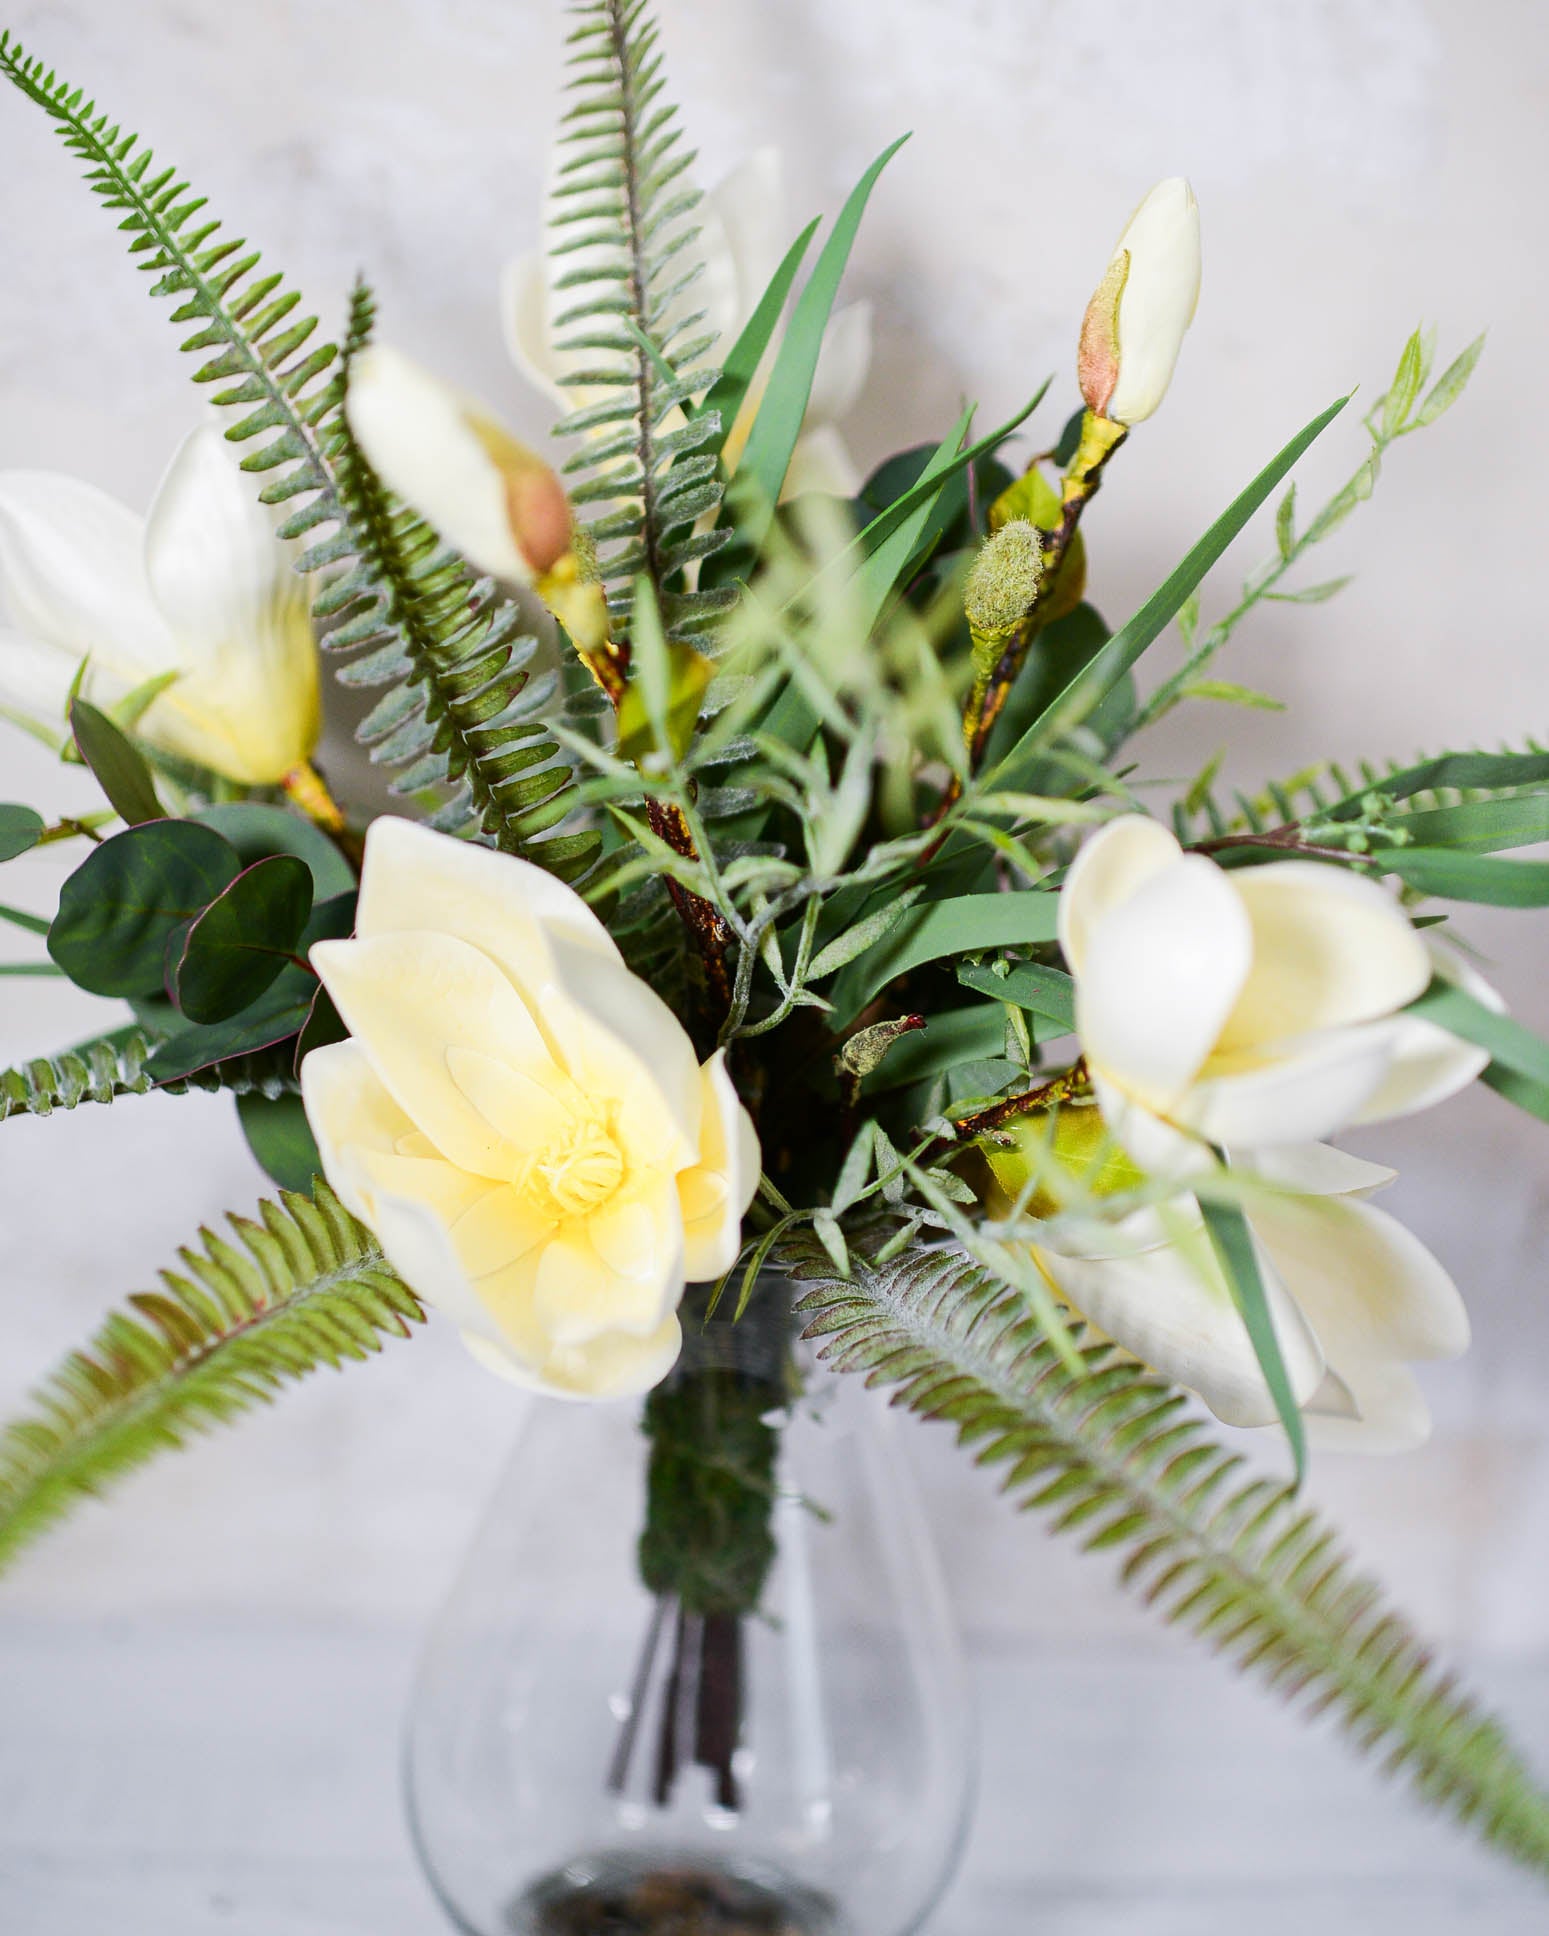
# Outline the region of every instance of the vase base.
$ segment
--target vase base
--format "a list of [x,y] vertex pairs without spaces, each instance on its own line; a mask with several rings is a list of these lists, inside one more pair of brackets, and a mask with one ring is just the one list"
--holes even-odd
[[580,1857],[532,1885],[506,1912],[510,1936],[844,1936],[832,1901],[769,1870],[732,1868],[690,1853],[616,1851]]

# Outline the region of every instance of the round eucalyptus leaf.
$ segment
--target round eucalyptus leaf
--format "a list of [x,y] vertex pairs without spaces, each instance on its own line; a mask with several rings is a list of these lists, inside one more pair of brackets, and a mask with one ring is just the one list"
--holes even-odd
[[293,854],[305,861],[313,873],[315,898],[319,901],[354,891],[357,877],[333,841],[317,827],[281,806],[252,802],[224,802],[203,808],[193,817],[218,832],[234,846],[246,866],[273,854]]
[[239,875],[241,863],[233,846],[212,829],[188,821],[158,820],[132,827],[100,845],[64,884],[48,943],[50,954],[73,982],[92,993],[128,997],[149,994],[162,986],[167,945],[176,927],[197,917]]
[[45,823],[42,817],[29,807],[20,804],[0,803],[0,862],[12,859],[35,846],[45,829]]
[[294,855],[282,854],[263,858],[243,871],[190,924],[173,983],[179,1008],[191,1022],[211,1025],[239,1014],[264,994],[293,959],[312,910],[313,876],[305,861]]

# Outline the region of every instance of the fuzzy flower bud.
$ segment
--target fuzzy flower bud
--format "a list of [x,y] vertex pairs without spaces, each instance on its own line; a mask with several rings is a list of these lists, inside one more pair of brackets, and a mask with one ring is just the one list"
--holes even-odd
[[991,662],[1037,600],[1043,573],[1043,535],[1028,519],[1017,519],[1003,525],[982,546],[970,570],[964,587],[964,607],[977,660],[990,653]]
[[1133,214],[1083,319],[1078,354],[1078,375],[1087,408],[1110,421],[1129,426],[1152,415],[1166,394],[1181,345],[1196,308],[1202,275],[1198,205],[1188,181],[1179,176],[1158,183]]
[[550,570],[572,549],[575,525],[561,480],[546,463],[432,374],[395,349],[376,344],[355,357],[347,399],[349,424],[365,455],[385,483],[476,568],[511,583],[526,584]]

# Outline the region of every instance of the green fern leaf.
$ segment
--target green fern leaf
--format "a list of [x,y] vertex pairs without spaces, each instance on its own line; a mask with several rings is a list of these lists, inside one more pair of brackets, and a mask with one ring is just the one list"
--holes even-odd
[[688,567],[726,543],[726,534],[693,530],[699,520],[712,521],[722,496],[718,467],[719,413],[692,409],[719,373],[702,361],[715,343],[691,294],[703,271],[693,252],[698,192],[686,182],[693,156],[681,147],[674,108],[660,104],[663,85],[657,28],[644,0],[572,0],[572,88],[577,97],[566,117],[565,152],[551,218],[552,254],[569,301],[559,319],[559,349],[584,355],[587,366],[563,379],[570,386],[601,393],[562,420],[556,431],[586,439],[565,467],[581,480],[571,493],[577,502],[608,501],[613,507],[590,526],[617,625],[627,630],[631,586],[642,573],[651,582],[669,639],[700,634],[730,602],[730,594],[687,590]]
[[1549,1872],[1549,1806],[1500,1728],[1433,1670],[1428,1653],[1336,1551],[1334,1535],[1281,1484],[1239,1478],[1240,1459],[1215,1443],[1179,1392],[1104,1342],[1083,1347],[1084,1375],[1069,1372],[1017,1293],[952,1246],[911,1247],[883,1267],[868,1263],[851,1241],[852,1278],[840,1279],[818,1239],[804,1231],[785,1240],[775,1259],[809,1286],[798,1308],[830,1364],[897,1388],[895,1398],[923,1416],[949,1420],[982,1464],[1007,1467],[1005,1486],[1093,1550],[1122,1550],[1122,1581],[1160,1612],[1312,1712],[1333,1708],[1361,1749],[1384,1750],[1386,1768],[1406,1771],[1418,1791],[1529,1867]]
[[238,1095],[256,1093],[273,1098],[300,1088],[293,1069],[294,1041],[224,1061],[172,1082],[159,1084],[146,1072],[145,1063],[164,1038],[130,1025],[46,1058],[39,1058],[0,1072],[0,1123],[16,1115],[47,1116],[88,1103],[108,1104],[124,1096],[146,1094],[157,1088],[171,1094],[225,1090]]
[[260,1205],[258,1219],[230,1218],[234,1240],[203,1229],[199,1246],[180,1251],[180,1269],[161,1273],[161,1290],[130,1297],[130,1310],[112,1313],[86,1349],[68,1355],[34,1396],[32,1412],[0,1431],[0,1566],[76,1504],[155,1456],[245,1412],[320,1366],[365,1358],[424,1318],[419,1303],[387,1265],[374,1240],[320,1181],[312,1198],[288,1192]]
[[[361,729],[377,760],[408,768],[396,781],[399,791],[452,788],[436,819],[446,829],[476,826],[496,842],[572,880],[589,867],[597,845],[589,836],[537,838],[568,812],[571,774],[556,744],[512,716],[533,644],[519,637],[519,616],[508,604],[492,610],[493,594],[418,527],[366,516],[365,488],[342,421],[343,371],[337,345],[315,342],[317,319],[299,314],[300,297],[242,241],[226,235],[185,181],[14,40],[0,33],[0,71],[52,118],[67,148],[84,163],[90,188],[116,213],[140,269],[157,277],[151,293],[176,300],[172,322],[194,328],[181,347],[202,357],[193,380],[213,387],[212,402],[239,415],[225,434],[239,445],[261,440],[241,464],[266,478],[258,495],[268,504],[294,503],[281,535],[312,538],[299,569],[328,574],[313,609],[330,622],[324,644],[358,654],[342,674],[349,684],[395,686]],[[359,296],[354,321],[369,323],[369,298]]]

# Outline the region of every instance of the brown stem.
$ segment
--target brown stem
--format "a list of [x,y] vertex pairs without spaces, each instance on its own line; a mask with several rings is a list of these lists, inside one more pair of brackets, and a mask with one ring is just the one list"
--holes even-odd
[[1342,847],[1308,841],[1302,838],[1302,822],[1293,821],[1265,832],[1215,836],[1192,844],[1190,851],[1208,855],[1231,849],[1269,848],[1273,850],[1332,859],[1357,865],[1370,860],[1370,856],[1357,855]]
[[915,1161],[926,1165],[949,1152],[962,1149],[966,1144],[1030,1113],[1072,1099],[1087,1090],[1089,1078],[1086,1062],[1083,1056],[1061,1073],[1033,1089],[999,1101],[957,1122],[955,1139],[938,1138],[921,1152]]
[[[724,918],[711,903],[668,876],[666,883],[668,893],[694,942],[704,968],[707,986],[718,1012],[717,1023],[731,1011],[732,989],[727,957],[732,934]],[[647,798],[647,820],[651,830],[679,855],[692,861],[700,857],[682,809],[675,805]]]

